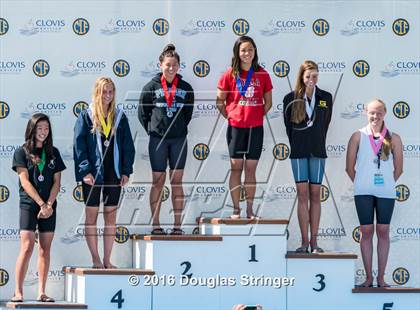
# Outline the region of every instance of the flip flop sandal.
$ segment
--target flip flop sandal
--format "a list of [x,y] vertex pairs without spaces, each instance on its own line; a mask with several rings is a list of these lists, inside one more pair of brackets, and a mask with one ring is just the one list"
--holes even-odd
[[311,249],[311,253],[315,254],[324,253],[324,250],[321,248],[317,246],[318,247],[315,247]]
[[13,296],[10,301],[13,302],[23,302],[23,298],[21,296],[20,298],[15,296]]
[[55,300],[51,297],[48,296],[44,294],[40,296],[37,299],[38,302],[55,302]]
[[166,231],[165,233],[164,229],[160,228],[156,228],[152,230],[151,233],[153,235],[166,235]]
[[168,234],[173,235],[183,235],[184,233],[184,231],[182,229],[174,228],[170,231],[170,233]]
[[255,215],[248,217],[247,215],[247,219],[253,220],[257,220],[261,219],[261,217]]
[[230,214],[230,219],[240,219],[240,214],[232,214],[231,216]]
[[294,251],[297,253],[309,253],[308,246],[302,246],[298,248]]

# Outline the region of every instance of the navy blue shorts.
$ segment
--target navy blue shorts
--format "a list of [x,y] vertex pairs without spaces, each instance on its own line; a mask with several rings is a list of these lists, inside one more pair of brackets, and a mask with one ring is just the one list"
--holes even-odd
[[150,136],[149,143],[149,155],[151,166],[153,172],[165,172],[167,168],[168,162],[171,170],[177,170],[175,169],[183,170],[185,166],[186,162],[187,152],[187,138],[185,137],[173,138],[165,139],[158,137]]
[[375,196],[371,195],[358,195],[354,196],[356,208],[360,224],[363,225],[368,225],[373,224],[374,220],[374,214],[376,209],[376,224],[385,224],[389,225],[391,220],[395,203],[395,199],[389,198],[379,198]]
[[291,159],[292,168],[294,177],[296,183],[308,182],[312,184],[322,184],[324,174],[325,164],[325,159],[316,157],[310,157],[308,158],[303,158]]

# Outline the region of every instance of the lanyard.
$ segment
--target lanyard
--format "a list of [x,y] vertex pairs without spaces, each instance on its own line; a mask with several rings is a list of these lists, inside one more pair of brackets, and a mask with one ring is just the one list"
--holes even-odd
[[41,160],[40,163],[37,164],[38,168],[40,172],[40,175],[42,175],[42,172],[45,166],[46,162],[46,153],[44,147],[42,150]]
[[99,116],[99,120],[100,120],[105,137],[106,138],[108,138],[109,134],[110,134],[112,122],[112,118],[110,114],[109,113],[107,119],[106,123],[102,115]]
[[369,138],[371,147],[374,153],[377,157],[377,161],[378,171],[380,168],[380,159],[382,151],[381,148],[387,132],[387,129],[385,125],[384,125],[379,137],[377,144],[375,144],[372,130],[369,128],[370,133],[368,134]]
[[176,75],[174,78],[171,89],[170,93],[168,92],[168,88],[166,80],[163,74],[162,73],[161,79],[161,83],[164,93],[165,98],[168,108],[171,108],[174,100],[177,86],[178,82],[178,78]]
[[311,100],[311,104],[308,103],[308,99],[306,93],[306,91],[304,97],[306,105],[306,111],[308,115],[308,118],[311,119],[314,110],[315,104],[315,90],[316,92],[315,86],[314,88]]
[[252,76],[254,71],[252,67],[251,67],[247,74],[246,80],[244,85],[242,86],[241,80],[239,76],[236,77],[236,85],[241,97],[244,97],[247,90],[250,84]]

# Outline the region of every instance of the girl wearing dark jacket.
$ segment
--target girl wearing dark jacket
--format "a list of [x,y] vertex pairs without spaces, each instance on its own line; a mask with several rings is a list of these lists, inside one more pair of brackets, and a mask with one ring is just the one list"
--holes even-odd
[[[297,188],[298,202],[298,218],[303,242],[296,252],[308,253],[310,244],[312,253],[320,253],[324,250],[317,245],[317,237],[320,219],[321,208],[320,201],[320,187],[323,179],[326,154],[326,137],[332,113],[332,95],[316,86],[318,79],[318,65],[312,61],[307,60],[300,66],[295,89],[284,97],[284,120],[291,149],[290,155],[293,173]],[[310,226],[310,240],[308,236],[308,230]]]
[[[116,211],[118,207],[122,188],[128,181],[130,175],[133,171],[133,167],[135,151],[128,121],[122,110],[116,108],[115,99],[115,86],[112,80],[106,77],[99,77],[95,83],[92,98],[92,103],[89,108],[81,113],[76,122],[74,129],[74,154],[76,181],[82,183],[83,196],[86,207],[86,216],[85,231],[87,244],[91,254],[94,268],[115,268],[110,261],[113,244],[115,238],[116,222]],[[101,192],[103,197],[105,226],[104,231],[104,255],[102,262],[98,252],[97,221]]]
[[179,69],[180,59],[174,45],[168,44],[164,49],[159,58],[162,73],[158,74],[143,88],[139,102],[138,113],[139,120],[149,136],[149,154],[152,171],[153,181],[150,196],[150,203],[153,226],[152,234],[166,234],[160,226],[159,216],[161,205],[161,194],[165,182],[167,165],[169,160],[169,171],[172,190],[172,201],[174,212],[174,227],[170,233],[176,235],[184,233],[181,229],[181,217],[184,204],[184,195],[182,185],[182,180],[187,154],[187,127],[192,118],[194,99],[194,93],[190,84],[184,81],[181,75],[177,74]]

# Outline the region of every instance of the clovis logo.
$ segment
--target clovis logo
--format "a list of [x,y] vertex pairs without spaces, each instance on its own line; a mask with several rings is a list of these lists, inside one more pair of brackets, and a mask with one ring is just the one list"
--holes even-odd
[[190,36],[202,33],[221,33],[226,27],[227,22],[225,20],[221,20],[199,19],[191,19],[181,30],[181,34],[186,36]]
[[393,61],[389,62],[381,72],[381,76],[388,78],[394,77],[400,75],[419,75],[420,73],[420,61],[406,61],[401,60],[397,61]]
[[64,67],[61,71],[61,75],[65,77],[72,77],[81,74],[99,74],[103,72],[103,71],[106,67],[107,66],[105,61],[101,60],[73,60],[68,63]]

